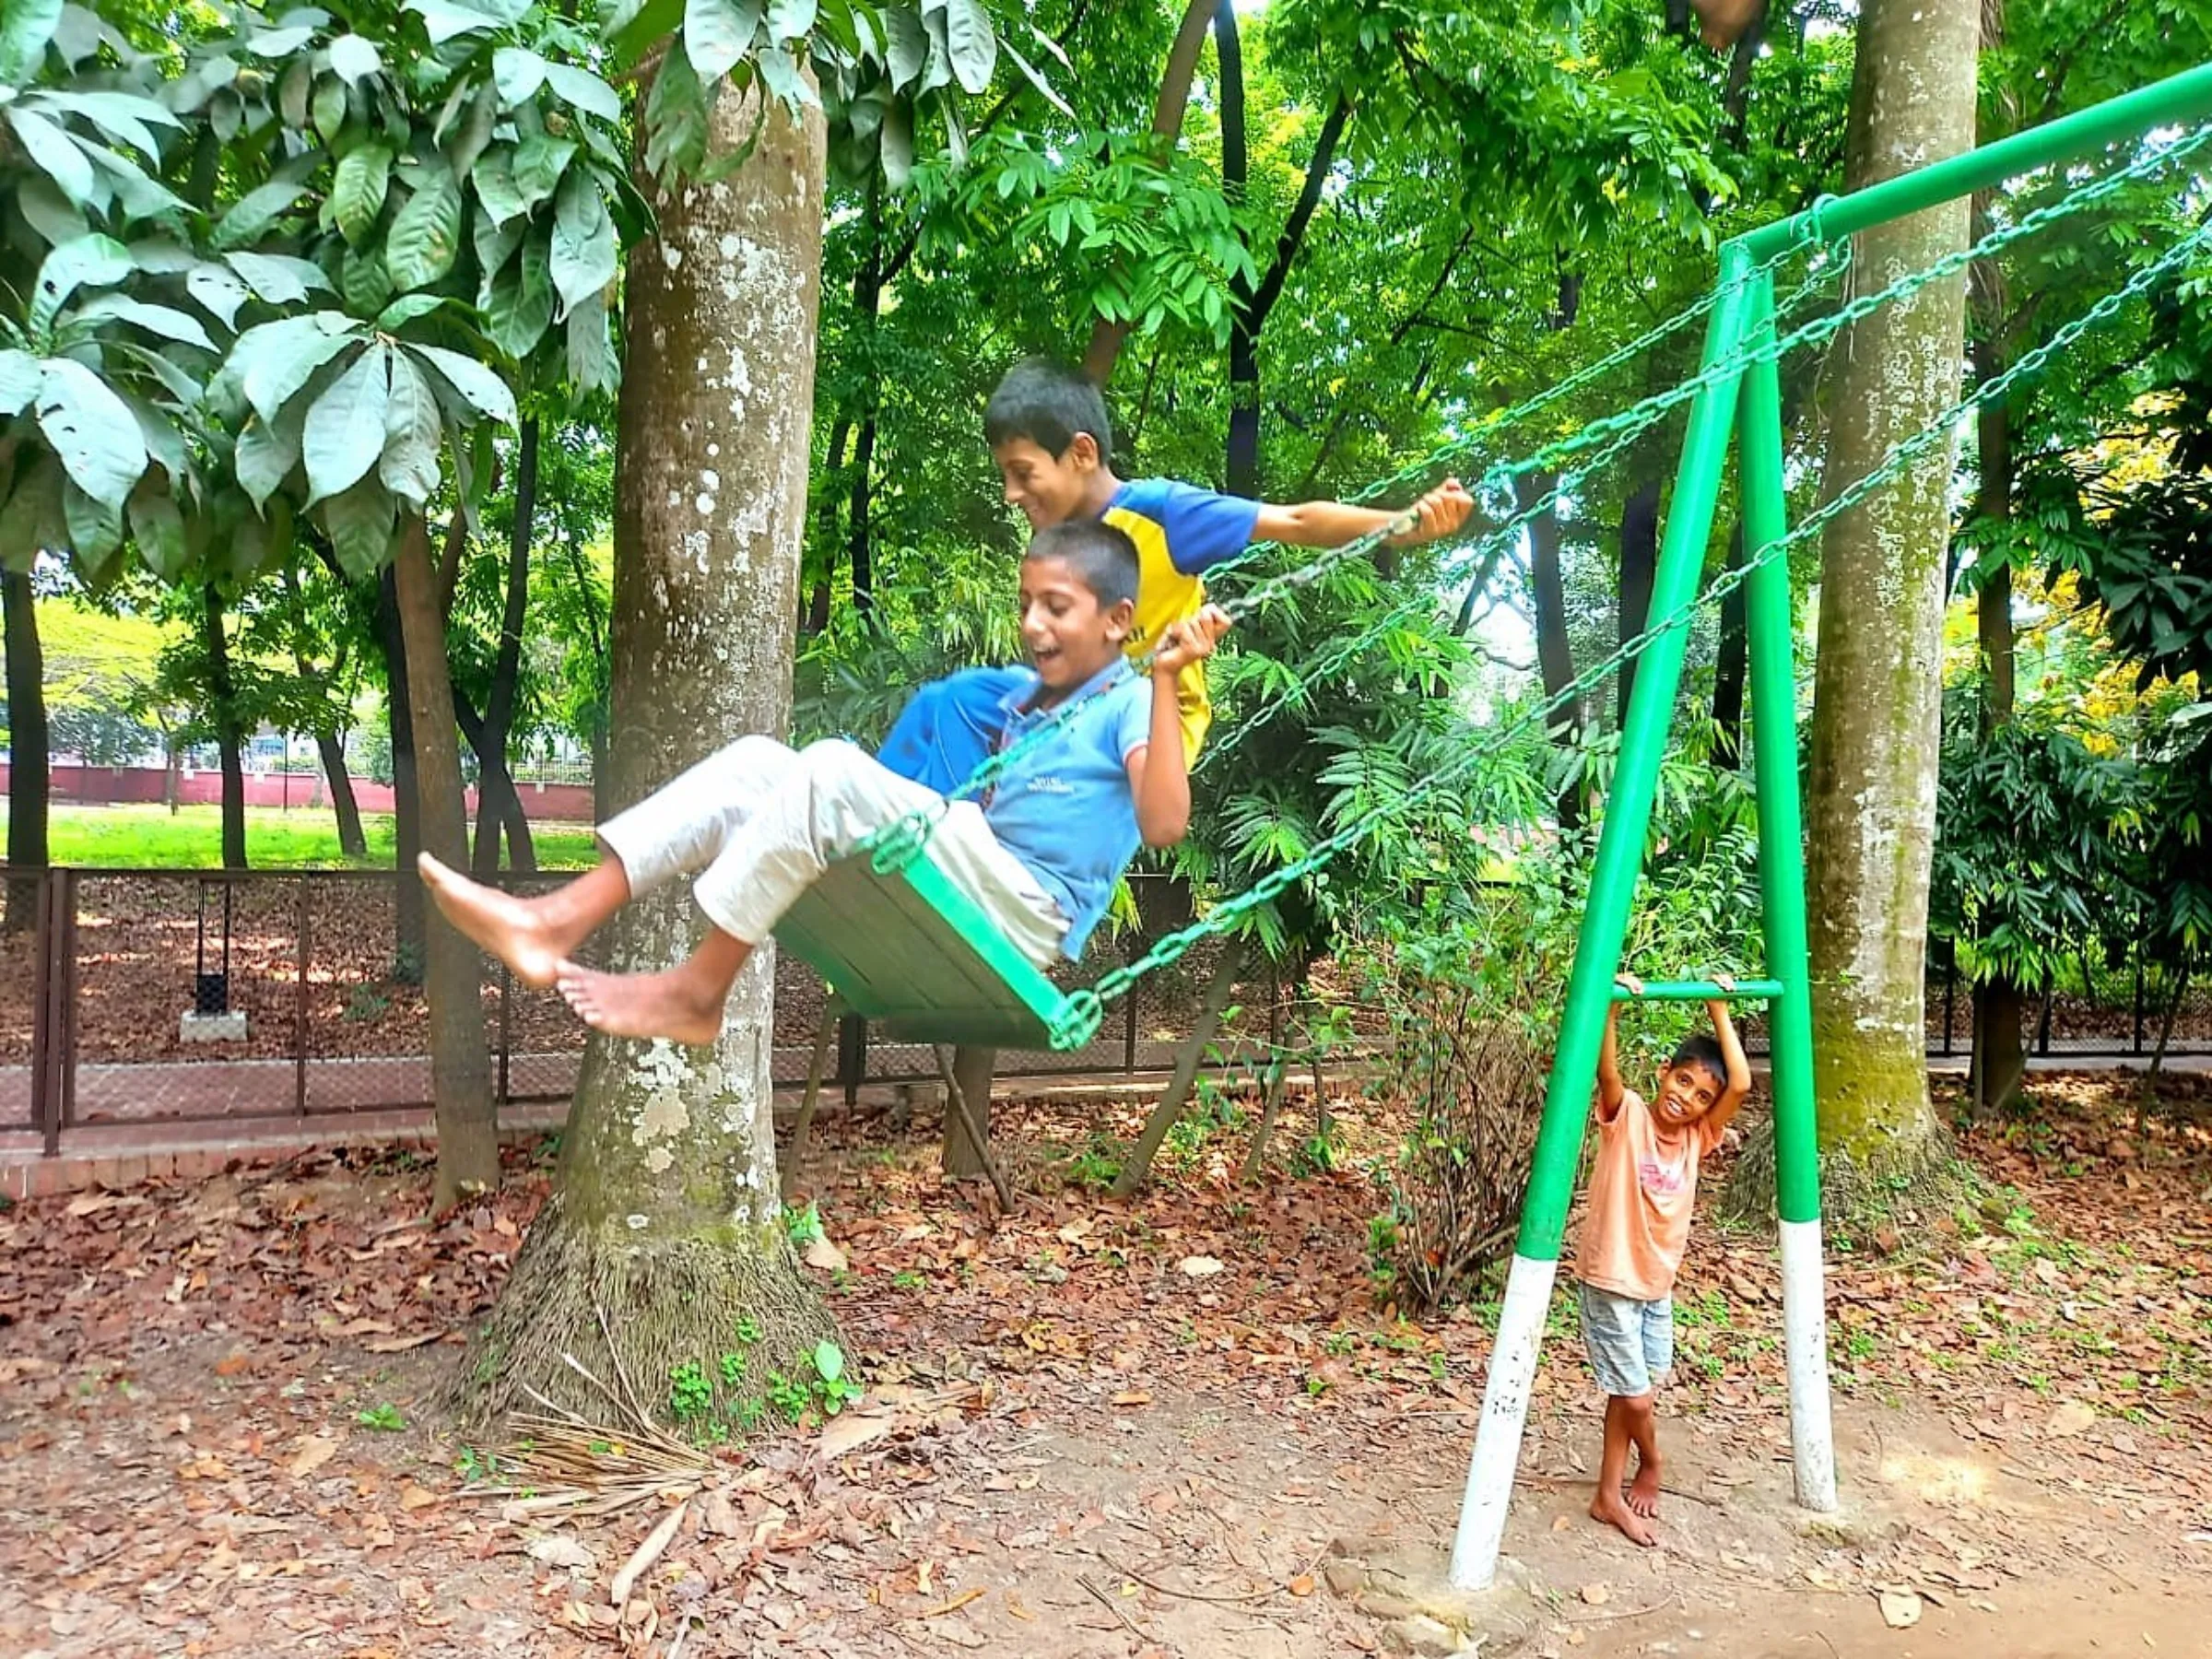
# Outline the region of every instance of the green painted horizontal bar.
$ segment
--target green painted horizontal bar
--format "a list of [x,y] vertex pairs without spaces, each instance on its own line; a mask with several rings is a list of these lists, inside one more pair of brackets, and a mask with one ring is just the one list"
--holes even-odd
[[1739,239],[1756,263],[1799,242],[1834,242],[1877,224],[1905,217],[2164,125],[2191,125],[2212,116],[2212,65],[2206,65],[2064,117],[1837,198],[1749,232]]
[[1780,980],[1738,980],[1732,990],[1724,990],[1714,981],[1646,982],[1640,996],[1617,984],[1611,989],[1614,1003],[1641,1002],[1728,1001],[1773,1000],[1783,994],[1783,987]]

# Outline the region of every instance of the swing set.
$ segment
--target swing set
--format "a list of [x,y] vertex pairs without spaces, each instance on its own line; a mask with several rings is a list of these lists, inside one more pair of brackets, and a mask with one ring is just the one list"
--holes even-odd
[[[1715,288],[1671,319],[1365,493],[1380,495],[1430,477],[1490,446],[1498,435],[1701,320],[1706,327],[1700,368],[1681,382],[1514,461],[1485,469],[1478,496],[1540,470],[1559,473],[1555,488],[1469,545],[1453,567],[1483,584],[1524,528],[1677,407],[1688,405],[1687,428],[1653,579],[1647,628],[1569,684],[1471,742],[1452,759],[1087,989],[1065,992],[1018,954],[924,854],[933,822],[918,815],[873,838],[815,885],[778,927],[778,941],[818,969],[846,1007],[915,1040],[1002,1047],[1078,1048],[1097,1031],[1106,1006],[1210,935],[1222,935],[1372,831],[1466,777],[1488,759],[1638,661],[1583,918],[1450,1568],[1455,1587],[1479,1590],[1493,1581],[1543,1327],[1556,1277],[1606,1015],[1634,896],[1692,620],[1700,606],[1744,588],[1766,977],[1723,989],[1711,982],[1653,983],[1647,1000],[1730,998],[1768,1005],[1794,1491],[1800,1507],[1824,1512],[1838,1506],[1827,1371],[1789,553],[1950,443],[1981,403],[2002,397],[2212,249],[2208,218],[1999,374],[1984,381],[1794,526],[1789,524],[1778,363],[1788,351],[1823,345],[1855,322],[2058,222],[2155,180],[2180,193],[2179,166],[2212,146],[2212,65],[2028,131],[1806,209],[1724,244]],[[1783,332],[1788,317],[1848,269],[1850,239],[1865,230],[2120,145],[2134,148],[2127,164],[2077,180],[2045,206],[1996,225],[1969,246]],[[1387,541],[1396,523],[1236,594],[1224,608],[1245,615]],[[1733,439],[1747,557],[1699,593]],[[1250,727],[1434,600],[1422,591],[1308,667],[1296,687],[1254,713]],[[1018,749],[1053,729],[1051,721],[981,767],[957,794],[978,794]],[[1795,261],[1807,275],[1778,300],[1775,273]]]

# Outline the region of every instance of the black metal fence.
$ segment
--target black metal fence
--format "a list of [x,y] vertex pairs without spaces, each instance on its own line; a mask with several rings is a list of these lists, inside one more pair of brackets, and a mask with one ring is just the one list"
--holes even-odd
[[[55,868],[39,876],[35,929],[0,938],[0,1135],[35,1136],[52,1155],[65,1131],[82,1126],[303,1119],[427,1107],[433,1098],[422,989],[398,970],[400,882],[391,871],[246,872]],[[1007,1055],[1001,1070],[1024,1074],[1124,1074],[1164,1068],[1192,1023],[1219,956],[1201,947],[1113,1007],[1096,1039],[1079,1051]],[[522,986],[487,960],[481,1005],[499,1103],[564,1100],[573,1088],[586,1033],[556,993]],[[777,959],[771,1067],[779,1086],[805,1081],[824,1012],[825,986],[795,957]],[[827,1083],[851,1098],[864,1084],[936,1082],[930,1046],[878,1040],[862,1020],[841,1020]],[[1280,990],[1264,968],[1234,994],[1240,1010],[1220,1039],[1225,1058],[1258,1056],[1281,1030]],[[1070,986],[1148,947],[1153,928],[1100,939]],[[1137,877],[1141,912],[1159,913],[1160,878]],[[559,878],[522,878],[524,888]]]

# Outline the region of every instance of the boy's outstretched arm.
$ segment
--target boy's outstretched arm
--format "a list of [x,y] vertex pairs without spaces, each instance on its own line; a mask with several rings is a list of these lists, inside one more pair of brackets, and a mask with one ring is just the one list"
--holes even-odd
[[[1253,539],[1302,547],[1335,547],[1390,525],[1397,512],[1328,501],[1313,501],[1288,506],[1261,503],[1253,528]],[[1474,507],[1472,497],[1455,477],[1429,491],[1414,505],[1418,520],[1413,531],[1392,538],[1393,545],[1414,546],[1456,532],[1466,521]]]
[[[1718,1000],[1706,1004],[1722,1052],[1727,1073],[1722,1095],[1705,1119],[1714,1141],[1747,1100],[1753,1079],[1748,1061],[1733,1022],[1727,1003]],[[1724,989],[1733,989],[1733,982],[1723,976],[1714,976]]]
[[[1619,1070],[1617,1034],[1619,1004],[1608,1003],[1597,1072],[1596,1119],[1602,1124],[1610,1123],[1618,1112],[1627,1089]],[[1618,980],[1635,994],[1641,994],[1641,982],[1631,974],[1622,973]]]
[[1130,750],[1127,766],[1140,834],[1147,847],[1163,848],[1178,844],[1187,831],[1190,815],[1190,790],[1177,693],[1177,678],[1186,665],[1210,655],[1218,638],[1231,626],[1230,617],[1218,606],[1207,606],[1194,617],[1171,624],[1162,633],[1153,657],[1150,726],[1147,745]]

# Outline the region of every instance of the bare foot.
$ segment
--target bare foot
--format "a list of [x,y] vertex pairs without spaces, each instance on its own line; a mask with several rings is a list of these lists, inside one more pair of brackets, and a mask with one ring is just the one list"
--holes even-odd
[[565,960],[559,964],[556,980],[559,992],[581,1018],[593,1029],[618,1037],[663,1038],[695,1046],[712,1043],[721,1032],[724,998],[703,994],[696,978],[681,971],[625,975],[589,971]]
[[553,986],[561,959],[580,940],[561,937],[536,913],[530,903],[496,888],[480,885],[446,866],[428,853],[418,854],[418,870],[438,909],[458,930],[502,962],[525,984],[541,989]]
[[1657,1540],[1655,1535],[1644,1520],[1629,1507],[1618,1492],[1600,1490],[1594,1498],[1589,1512],[1593,1519],[1615,1527],[1634,1543],[1644,1547],[1655,1547]]
[[1641,1462],[1636,1476],[1627,1489],[1626,1501],[1630,1510],[1639,1516],[1650,1518],[1658,1515],[1661,1488],[1660,1468],[1656,1462]]

